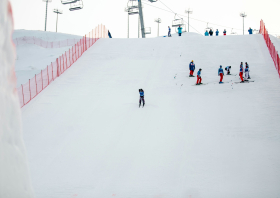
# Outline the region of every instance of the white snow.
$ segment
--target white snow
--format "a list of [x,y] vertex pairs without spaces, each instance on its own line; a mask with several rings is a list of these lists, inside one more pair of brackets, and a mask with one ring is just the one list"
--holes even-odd
[[[184,33],[182,37],[147,39],[101,39],[95,44],[69,69],[22,109],[24,138],[26,142],[32,179],[36,197],[41,198],[87,197],[156,198],[251,198],[278,197],[280,193],[280,131],[280,81],[262,35],[231,36],[217,37],[190,36]],[[238,75],[224,76],[225,84],[219,85],[218,69],[220,65],[226,66],[231,65],[233,74],[238,74],[240,61],[249,63],[251,77],[255,82],[240,84],[232,83],[240,81]],[[195,86],[196,78],[189,78],[188,64],[192,59],[196,65],[196,71],[202,67],[202,82],[210,84]],[[138,108],[139,88],[144,88],[146,104],[145,108]]]
[[21,112],[18,100],[19,102],[16,89],[16,80],[14,70],[15,49],[14,48],[11,37],[13,29],[12,20],[11,8],[8,0],[1,0],[0,3],[0,198],[29,198],[33,197],[33,191],[31,186],[26,155],[25,152],[25,148],[22,135]]
[[280,54],[280,39],[272,35],[269,35],[270,38],[272,43],[274,44],[275,48],[278,52],[279,56]]
[[[17,88],[22,84],[27,83],[29,79],[33,78],[36,74],[40,73],[40,71],[44,69],[53,62],[60,56],[70,49],[72,46],[57,48],[46,48],[36,45],[30,44],[17,45],[17,53],[15,69],[16,73],[17,81]],[[45,41],[54,42],[63,41],[69,39],[81,39],[81,36],[60,33],[50,32],[39,31],[25,30],[16,30],[13,34],[13,39],[24,37],[32,37],[39,38]]]
[[59,41],[69,39],[80,39],[83,37],[81,36],[76,35],[61,33],[54,32],[35,30],[25,30],[21,29],[19,30],[15,30],[13,34],[13,39],[19,38],[22,37],[33,37],[40,38],[43,40],[52,42],[55,41]]

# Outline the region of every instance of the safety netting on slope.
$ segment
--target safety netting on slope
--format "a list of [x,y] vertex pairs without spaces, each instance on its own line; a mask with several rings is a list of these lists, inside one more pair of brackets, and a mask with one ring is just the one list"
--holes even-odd
[[267,30],[266,31],[265,25],[263,21],[264,20],[261,20],[260,25],[260,32],[263,36],[266,43],[271,56],[273,60],[277,71],[279,75],[280,78],[280,62],[279,55],[273,43],[272,43]]
[[67,70],[74,63],[80,58],[85,51],[89,48],[100,38],[108,38],[108,31],[104,25],[99,25],[86,35],[75,44],[72,48],[67,51],[44,69],[40,73],[36,75],[26,83],[17,88],[19,98],[21,107],[25,106],[28,103],[35,97],[43,90],[53,81]]
[[44,48],[58,48],[70,46],[74,46],[79,40],[80,39],[68,39],[60,41],[56,41],[52,42],[46,41],[42,39],[34,37],[18,37],[20,38],[13,39],[14,44],[17,46],[25,44],[34,44]]

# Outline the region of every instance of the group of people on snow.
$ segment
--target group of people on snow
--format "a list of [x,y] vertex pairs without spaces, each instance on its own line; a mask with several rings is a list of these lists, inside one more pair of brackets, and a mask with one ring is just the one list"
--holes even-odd
[[[205,36],[210,36],[208,35],[213,36],[213,32],[214,33],[212,29],[210,29],[208,33],[208,30],[205,31]],[[253,29],[252,31],[251,26],[248,30],[249,34],[253,34]],[[219,37],[219,30],[217,29],[215,33],[217,37],[218,35]],[[227,32],[226,33],[226,29],[224,29],[223,34],[225,36]]]
[[[239,75],[241,80],[241,83],[244,83],[244,81],[248,81],[249,78],[250,80],[249,69],[249,65],[246,61],[245,64],[245,70],[244,70],[243,66],[243,62],[241,62],[240,67]],[[195,69],[195,65],[193,60],[192,60],[189,65],[189,68],[190,72],[189,77],[194,77],[193,72],[194,74]],[[218,70],[218,75],[220,78],[219,84],[223,83],[224,71],[222,67],[222,65],[220,65],[220,68]],[[202,69],[200,68],[197,73],[197,80],[196,85],[198,85],[202,84],[202,80],[201,75]],[[227,71],[227,75],[231,75],[230,70],[231,72],[231,66],[228,66],[224,69]],[[243,73],[245,72],[245,78],[243,78]]]
[[[205,31],[205,36],[210,36],[208,35],[213,36],[213,32],[214,33],[212,29],[210,29],[208,33],[208,30]],[[217,29],[215,33],[217,37],[218,35],[219,37],[219,30]],[[226,29],[224,29],[223,34],[224,35],[226,35]]]

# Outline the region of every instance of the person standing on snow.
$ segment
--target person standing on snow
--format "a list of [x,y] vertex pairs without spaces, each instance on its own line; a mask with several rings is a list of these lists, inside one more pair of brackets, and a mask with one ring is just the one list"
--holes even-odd
[[226,29],[224,29],[223,34],[225,37],[226,33]]
[[245,81],[248,81],[249,77],[249,68],[250,67],[246,66],[245,71]]
[[241,80],[241,83],[244,83],[243,76],[243,65],[244,64],[240,65],[240,71],[239,75]]
[[139,101],[139,108],[141,105],[141,101],[143,101],[143,108],[145,104],[144,95],[144,90],[143,89],[139,89],[140,98]]
[[195,64],[193,63],[193,59],[189,65],[190,74],[189,77],[195,77],[193,75],[195,68]]
[[181,36],[182,32],[182,27],[179,25],[178,29],[177,27],[178,31],[178,35]]
[[223,78],[224,72],[222,68],[222,65],[220,65],[220,67],[218,71],[218,76],[220,76],[220,82],[218,83],[224,83],[222,82]]
[[248,34],[253,34],[253,31],[250,27],[248,31],[250,33]]
[[230,74],[231,66],[228,66],[224,69],[227,71],[227,75],[232,75]]
[[201,70],[201,67],[197,73],[197,81],[196,85],[198,85],[202,84],[201,81],[202,81],[201,74],[202,69]]
[[214,30],[210,29],[209,34],[211,36],[213,36],[213,31]]
[[209,36],[209,34],[207,30],[206,29],[205,36]]
[[112,38],[110,31],[108,29],[108,37],[111,38]]
[[216,36],[220,35],[219,34],[218,28],[216,31]]
[[171,29],[168,25],[168,37],[171,37]]
[[[249,68],[249,66],[247,62],[245,62],[245,67],[248,67],[248,79],[252,79],[250,77],[249,71],[250,73]],[[246,75],[246,72],[245,73]]]

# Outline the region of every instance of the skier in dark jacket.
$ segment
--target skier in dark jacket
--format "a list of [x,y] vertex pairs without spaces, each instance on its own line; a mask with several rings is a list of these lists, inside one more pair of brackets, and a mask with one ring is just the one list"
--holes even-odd
[[139,89],[140,98],[139,101],[139,108],[141,105],[141,100],[143,103],[143,108],[145,104],[144,95],[144,90],[143,89]]
[[193,74],[195,69],[195,65],[193,61],[193,59],[189,65],[190,74],[189,77],[194,77]]
[[250,27],[248,31],[250,33],[248,34],[253,34],[253,31]]
[[168,25],[168,37],[171,37],[171,29]]
[[214,30],[210,29],[209,34],[211,36],[213,36],[213,31]]
[[223,34],[225,37],[226,33],[226,29],[224,29]]
[[112,38],[110,31],[108,29],[108,34],[109,38]]
[[218,28],[216,31],[216,36],[220,35],[219,34]]

